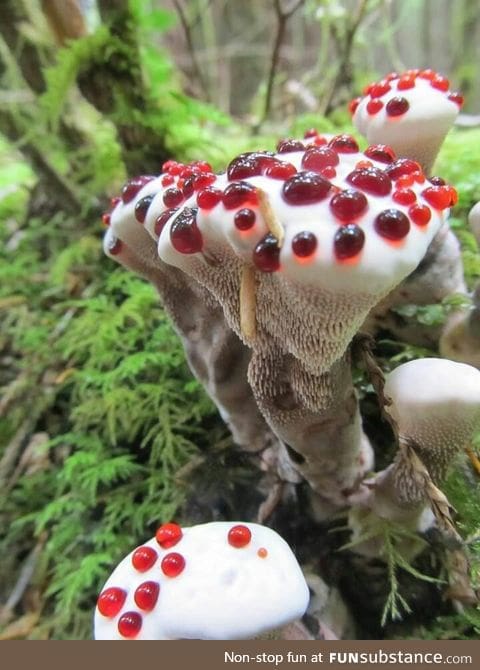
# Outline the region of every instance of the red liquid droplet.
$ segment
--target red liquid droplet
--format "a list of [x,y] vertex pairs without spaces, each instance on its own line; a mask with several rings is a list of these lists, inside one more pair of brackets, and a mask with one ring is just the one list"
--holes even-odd
[[450,83],[448,79],[439,75],[438,75],[431,80],[431,86],[439,90],[444,92],[448,91],[450,87]]
[[317,247],[317,240],[316,236],[312,233],[307,231],[303,231],[295,235],[292,241],[292,249],[295,255],[301,258],[306,258],[312,255],[315,251]]
[[397,79],[399,78],[399,74],[396,72],[391,72],[393,73],[389,73],[385,78],[385,81],[390,82],[395,79]]
[[337,153],[331,149],[326,147],[312,147],[306,151],[302,159],[302,168],[315,172],[321,172],[326,167],[334,167],[338,165],[340,161]]
[[165,187],[172,185],[174,182],[174,177],[168,174],[162,177],[161,182],[162,186]]
[[168,171],[172,166],[176,164],[177,163],[173,160],[168,160],[162,164],[162,172],[168,172]]
[[273,235],[268,234],[258,243],[253,252],[253,261],[256,267],[263,272],[276,272],[280,267],[280,250],[278,246],[278,240]]
[[356,99],[351,100],[348,106],[349,111],[352,116],[353,116],[360,103],[362,99],[360,97],[354,98]]
[[407,90],[415,87],[415,78],[411,76],[404,76],[399,79],[399,80],[397,84],[397,89],[400,90]]
[[368,209],[368,202],[366,196],[362,193],[358,191],[348,189],[334,195],[330,202],[330,209],[336,217],[343,221],[351,221],[351,220],[361,216]]
[[122,251],[123,245],[122,241],[116,237],[112,236],[109,241],[107,247],[108,252],[113,256],[117,255]]
[[140,631],[142,626],[142,618],[140,614],[136,612],[132,611],[133,612],[127,612],[121,616],[118,622],[118,630],[122,637],[131,639],[136,637]]
[[234,182],[226,187],[222,195],[222,200],[223,204],[226,209],[234,209],[248,203],[254,205],[258,204],[258,200],[255,187],[248,183],[244,182]]
[[318,131],[314,128],[313,128],[306,130],[304,134],[304,139],[315,137],[318,135]]
[[190,162],[190,167],[198,169],[200,172],[207,173],[212,173],[213,171],[212,167],[208,162],[200,160],[198,160],[191,163]]
[[168,577],[174,578],[181,574],[185,567],[186,563],[184,558],[181,554],[177,553],[168,553],[163,559],[161,563],[161,568],[164,574]]
[[370,161],[365,160],[361,160],[357,162],[355,166],[356,169],[369,168],[373,168],[374,166],[372,162]]
[[97,602],[97,606],[100,613],[104,616],[111,618],[117,615],[120,611],[126,599],[127,594],[125,590],[115,587],[108,588],[99,595]]
[[373,99],[368,102],[366,108],[368,114],[373,115],[374,115],[380,111],[383,107],[383,103],[381,100],[377,99]]
[[205,188],[212,184],[216,181],[216,177],[214,174],[206,173],[202,173],[194,176],[193,181],[194,189],[197,190]]
[[145,220],[149,207],[155,195],[149,195],[142,198],[136,203],[135,208],[135,217],[138,222],[144,224]]
[[330,182],[314,172],[300,172],[293,176],[284,183],[282,193],[284,200],[288,203],[294,205],[307,205],[322,201],[330,193],[332,186]]
[[260,558],[266,558],[268,555],[268,550],[262,547],[258,549],[257,554]]
[[422,191],[422,195],[425,200],[434,208],[438,210],[442,210],[447,208],[451,206],[451,195],[448,187],[442,186],[433,186]]
[[178,208],[174,208],[172,209],[167,209],[161,214],[157,218],[155,222],[154,229],[155,234],[160,237],[162,231],[168,221],[172,215],[178,211]]
[[177,176],[180,174],[185,166],[181,163],[172,162],[172,163],[168,169],[168,172],[170,175]]
[[402,97],[397,96],[389,100],[386,105],[386,112],[388,116],[395,117],[400,116],[404,114],[408,111],[410,105],[407,99]]
[[432,81],[437,75],[437,73],[431,69],[424,69],[426,70],[421,70],[418,74],[419,77],[425,79]]
[[110,201],[111,207],[112,209],[116,207],[121,201],[121,198],[119,197],[112,197]]
[[408,233],[410,229],[410,222],[406,215],[400,211],[395,209],[387,209],[377,215],[374,224],[375,229],[379,235],[390,240],[395,241],[403,239]]
[[374,167],[358,169],[355,170],[347,176],[346,181],[352,185],[372,195],[379,196],[385,196],[391,193],[392,185],[390,178],[381,170]]
[[297,140],[291,139],[286,139],[279,142],[277,146],[277,153],[287,153],[301,151],[305,150],[305,145],[301,142]]
[[436,176],[431,176],[433,177],[429,177],[429,180],[432,185],[439,186],[444,186],[446,183],[444,179],[440,177]]
[[413,205],[409,208],[408,213],[413,222],[417,225],[422,227],[427,225],[431,218],[431,211],[428,206],[424,205]]
[[111,214],[109,213],[104,213],[102,216],[102,222],[105,226],[109,226],[110,224],[111,218]]
[[285,180],[294,175],[297,171],[294,165],[286,162],[278,161],[278,163],[273,164],[266,169],[265,174],[268,177],[276,179]]
[[131,201],[146,184],[156,178],[148,175],[143,175],[134,178],[130,180],[126,183],[122,189],[121,195],[122,201],[126,204]]
[[132,555],[132,564],[134,568],[140,572],[145,572],[153,567],[156,561],[158,556],[156,551],[152,548],[148,546],[142,546],[137,548]]
[[372,145],[367,148],[364,153],[367,157],[373,160],[383,163],[390,164],[397,158],[392,148],[386,145],[378,144],[376,145]]
[[448,95],[448,99],[456,104],[460,107],[462,107],[464,103],[464,98],[461,94],[457,92],[454,92]]
[[345,134],[334,136],[329,142],[328,146],[338,153],[355,153],[359,151],[358,143],[356,141],[351,135]]
[[334,253],[339,260],[344,260],[352,258],[361,252],[365,242],[365,233],[360,227],[353,223],[346,225],[342,225],[337,231],[334,238]]
[[177,188],[170,188],[165,191],[163,197],[163,201],[166,207],[171,208],[177,207],[179,205],[183,202],[184,198],[183,194],[181,190]]
[[406,206],[413,204],[416,200],[416,194],[410,189],[399,189],[393,193],[393,200],[397,203]]
[[196,218],[197,210],[189,207],[185,207],[176,218],[173,222],[170,229],[170,240],[175,250],[183,254],[192,254],[200,252],[203,247],[203,238],[196,222]]
[[209,210],[216,206],[220,202],[222,198],[222,191],[216,188],[208,187],[198,192],[196,201],[198,206],[203,209]]
[[399,177],[396,181],[396,185],[399,189],[411,187],[414,184],[415,180],[412,172],[412,174]]
[[199,171],[199,170],[190,166],[187,166],[182,169],[180,176],[183,179],[187,179],[193,176],[197,173],[198,175]]
[[231,528],[228,533],[227,539],[229,544],[233,547],[238,548],[242,548],[246,546],[250,543],[251,539],[251,532],[247,526],[241,525],[236,525]]
[[313,143],[316,146],[323,146],[327,145],[327,140],[325,137],[321,136],[316,136]]
[[369,92],[371,98],[378,98],[384,95],[392,89],[388,82],[381,82],[370,87]]
[[183,185],[182,190],[183,195],[185,199],[189,198],[193,195],[194,191],[194,176],[191,176],[186,179]]
[[453,206],[457,204],[458,200],[458,194],[455,188],[451,186],[446,187],[448,188],[451,198],[450,204]]
[[177,544],[181,539],[183,535],[182,529],[178,524],[172,523],[167,523],[160,526],[156,532],[156,540],[161,547],[165,549],[171,548]]
[[413,172],[411,176],[413,177],[415,182],[420,183],[424,183],[426,179],[422,172],[420,171],[416,172]]
[[231,161],[227,169],[227,175],[229,180],[238,180],[261,175],[266,168],[275,161],[272,153],[252,152],[248,152],[240,155]]
[[255,225],[256,216],[254,211],[248,208],[244,208],[236,212],[234,219],[234,224],[237,229],[244,231],[251,229]]
[[421,166],[417,162],[410,159],[399,159],[392,163],[385,168],[385,171],[392,181],[396,181],[401,177],[405,175],[412,175],[414,172],[421,171]]
[[335,168],[330,166],[321,170],[320,174],[325,178],[329,180],[334,178],[337,174]]
[[136,604],[141,610],[148,611],[153,610],[157,602],[160,590],[160,585],[156,582],[150,580],[139,585],[135,591],[134,596],[134,600]]

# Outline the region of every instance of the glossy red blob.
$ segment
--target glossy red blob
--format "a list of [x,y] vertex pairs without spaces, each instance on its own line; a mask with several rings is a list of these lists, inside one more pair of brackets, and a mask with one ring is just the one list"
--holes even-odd
[[168,577],[174,578],[181,574],[185,567],[186,563],[184,558],[181,554],[172,552],[166,555],[163,559],[161,563],[161,568],[164,574]]
[[409,216],[415,224],[421,227],[426,226],[429,222],[431,218],[431,211],[429,207],[425,205],[419,205],[415,204],[410,207],[408,211]]
[[450,87],[450,83],[448,79],[440,75],[436,75],[431,81],[431,86],[439,90],[444,92],[448,91]]
[[350,184],[372,195],[379,196],[385,196],[389,194],[392,188],[392,182],[385,172],[375,167],[370,167],[355,170],[347,176],[346,181]]
[[139,585],[135,591],[134,596],[134,600],[136,604],[141,610],[148,611],[153,610],[157,602],[160,590],[160,585],[156,582],[150,580]]
[[355,153],[359,151],[358,143],[353,136],[346,134],[334,136],[328,143],[328,146],[338,153]]
[[158,556],[157,552],[152,548],[148,546],[141,546],[135,550],[132,556],[132,564],[134,568],[140,572],[144,572],[152,568],[156,561]]
[[407,99],[399,96],[396,96],[388,101],[386,105],[386,112],[388,116],[395,117],[400,116],[406,113],[410,107],[409,103]]
[[193,195],[194,191],[194,177],[193,175],[187,178],[186,178],[182,187],[182,192],[185,199],[189,198]]
[[456,104],[460,107],[462,107],[464,103],[464,98],[461,94],[457,92],[453,92],[448,95],[448,99]]
[[237,211],[234,217],[234,224],[237,229],[244,231],[251,229],[255,225],[256,216],[254,211],[248,208],[244,208]]
[[183,179],[187,179],[193,176],[195,174],[200,172],[197,168],[193,168],[189,166],[182,168],[182,170],[179,176]]
[[154,231],[157,236],[160,237],[162,231],[168,221],[173,214],[178,211],[178,208],[171,208],[173,209],[168,209],[163,212],[157,218],[154,225]]
[[166,187],[172,185],[174,182],[174,177],[171,175],[167,174],[162,177],[161,182],[162,186]]
[[393,162],[396,158],[395,153],[392,148],[387,145],[378,144],[369,146],[364,152],[365,156],[371,159],[379,162],[388,164]]
[[365,233],[360,227],[353,223],[346,225],[342,225],[337,231],[334,237],[334,252],[336,257],[340,260],[346,260],[354,257],[362,251],[365,241]]
[[216,181],[216,175],[209,173],[201,173],[194,176],[193,179],[193,185],[195,190],[201,189],[211,185]]
[[263,272],[276,272],[280,267],[280,250],[277,238],[270,234],[268,234],[263,238],[262,238],[256,246],[253,252],[253,261],[256,267]]
[[306,258],[312,255],[315,251],[317,247],[317,240],[316,236],[312,233],[308,231],[304,231],[295,235],[292,241],[292,249],[295,255],[301,258]]
[[142,624],[142,617],[138,612],[130,611],[132,612],[127,612],[121,616],[118,622],[118,630],[122,637],[132,639],[136,637],[141,630]]
[[265,171],[265,175],[271,178],[285,180],[294,175],[297,171],[294,165],[286,162],[278,161],[278,162],[269,166]]
[[421,70],[418,74],[419,77],[425,79],[432,81],[437,75],[437,74],[434,70],[430,69],[423,69],[425,70]]
[[352,116],[353,116],[360,103],[362,99],[359,97],[356,98],[351,100],[348,106],[349,111]]
[[403,158],[397,160],[386,167],[385,171],[392,181],[396,181],[401,177],[405,175],[412,175],[414,172],[421,171],[421,166],[417,162],[410,159]]
[[302,168],[315,172],[321,172],[326,167],[334,167],[338,165],[340,161],[337,153],[333,149],[326,147],[315,147],[315,146],[308,149],[305,153],[302,159]]
[[382,101],[378,99],[373,99],[368,102],[366,108],[368,114],[373,115],[374,115],[380,111],[383,107],[384,106]]
[[385,77],[385,81],[390,82],[395,79],[398,79],[399,77],[398,73],[394,72],[391,73],[390,73]]
[[109,213],[104,213],[102,216],[102,222],[105,226],[109,226],[110,224],[111,218],[111,214]]
[[110,204],[112,209],[116,207],[121,201],[121,198],[119,197],[112,197],[110,201]]
[[100,613],[104,616],[111,618],[118,614],[123,606],[126,599],[127,593],[125,590],[115,587],[110,587],[103,591],[99,596],[97,602],[97,606]]
[[330,182],[314,172],[308,171],[304,171],[296,174],[286,181],[283,186],[282,193],[284,200],[291,205],[307,205],[322,201],[328,196],[331,191],[332,186]]
[[314,128],[313,128],[306,130],[304,134],[304,139],[315,137],[318,135],[318,131]]
[[208,187],[198,192],[196,201],[198,206],[202,209],[210,210],[218,204],[222,199],[222,191],[216,188],[212,187]]
[[314,138],[314,140],[313,144],[316,146],[323,146],[327,145],[327,140],[325,137],[321,136],[318,136]]
[[226,209],[234,209],[238,207],[241,207],[247,203],[254,205],[259,203],[255,187],[246,182],[234,182],[228,186],[227,186],[222,195],[222,200],[223,204]]
[[200,172],[207,173],[212,173],[213,171],[212,167],[208,162],[200,160],[198,160],[191,163],[190,162],[190,167],[195,168],[197,168]]
[[415,87],[415,78],[412,76],[402,76],[397,83],[397,89],[400,90],[407,90]]
[[134,212],[136,220],[140,223],[144,223],[150,205],[154,197],[153,193],[152,195],[148,195],[142,198],[136,203]]
[[267,167],[275,161],[273,154],[266,152],[248,152],[240,155],[231,161],[227,169],[227,175],[229,180],[238,180],[261,175]]
[[407,188],[413,185],[415,181],[415,180],[412,172],[412,174],[404,175],[396,179],[396,186],[400,189]]
[[446,187],[448,188],[451,198],[450,204],[453,206],[458,203],[458,194],[455,188],[451,186]]
[[251,539],[251,532],[249,528],[243,525],[236,525],[229,530],[227,538],[230,545],[236,548],[242,548],[246,546],[250,543]]
[[410,229],[410,223],[408,217],[402,212],[396,209],[387,209],[377,215],[374,223],[374,227],[378,234],[387,239],[394,241],[398,241],[406,237]]
[[350,221],[364,214],[368,207],[368,202],[366,197],[363,193],[354,190],[348,189],[334,195],[330,202],[330,209],[337,218],[343,221]]
[[372,98],[378,98],[384,95],[391,90],[391,85],[387,82],[382,82],[373,85],[369,89],[369,93]]
[[411,205],[416,202],[416,194],[410,189],[399,189],[394,192],[392,197],[395,202],[402,205],[406,206]]
[[121,240],[114,236],[112,236],[109,241],[108,244],[107,249],[110,254],[114,256],[119,254],[122,250],[123,246],[123,244]]
[[432,185],[438,186],[442,186],[446,184],[445,180],[443,178],[436,176],[433,176],[429,177],[429,180]]
[[196,221],[197,209],[185,207],[175,219],[172,224],[170,230],[170,240],[175,250],[183,254],[192,254],[200,252],[203,247],[203,238]]
[[183,194],[181,190],[177,188],[170,188],[165,191],[163,197],[163,201],[166,207],[171,208],[176,207],[183,202],[184,198]]
[[422,191],[422,197],[434,208],[438,210],[442,210],[447,208],[451,206],[451,195],[449,187],[441,186],[432,186]]
[[334,178],[337,174],[335,168],[330,166],[328,166],[321,170],[320,174],[325,178],[329,180]]
[[171,175],[176,176],[180,175],[185,166],[181,163],[172,162],[172,163],[168,169],[168,173]]
[[168,172],[169,169],[174,165],[176,165],[176,161],[169,159],[171,160],[168,160],[162,164],[162,172]]
[[178,524],[172,523],[165,523],[158,528],[156,532],[156,540],[161,547],[165,549],[170,548],[174,546],[180,541],[183,536],[182,528]]
[[132,200],[144,186],[155,178],[154,176],[144,175],[133,178],[130,180],[123,186],[121,194],[122,201],[126,204]]
[[301,142],[297,140],[291,139],[286,139],[279,142],[277,146],[277,153],[287,153],[299,151],[303,151],[305,149],[305,145]]
[[414,179],[415,182],[420,183],[424,183],[426,179],[422,171],[416,171],[411,174],[411,175]]

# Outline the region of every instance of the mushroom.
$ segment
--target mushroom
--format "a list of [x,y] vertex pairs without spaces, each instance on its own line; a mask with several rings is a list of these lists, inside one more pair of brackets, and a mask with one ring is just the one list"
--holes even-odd
[[252,523],[214,522],[185,528],[171,522],[160,526],[155,537],[138,547],[119,563],[107,581],[98,599],[94,620],[94,637],[98,640],[244,639],[258,636],[283,626],[303,615],[309,602],[309,590],[299,565],[288,544],[274,530]]

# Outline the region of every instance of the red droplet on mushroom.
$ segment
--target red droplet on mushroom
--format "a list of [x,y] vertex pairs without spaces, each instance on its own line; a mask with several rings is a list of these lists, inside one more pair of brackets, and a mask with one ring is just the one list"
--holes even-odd
[[168,172],[168,171],[170,168],[171,167],[177,163],[175,161],[170,159],[171,160],[168,160],[162,164],[162,172]]
[[105,213],[103,214],[102,215],[102,222],[105,226],[109,226],[110,224],[111,218],[111,214],[109,213]]
[[182,191],[178,188],[168,188],[163,195],[163,201],[166,207],[171,208],[176,207],[183,202],[184,198]]
[[440,75],[436,75],[431,81],[431,86],[439,90],[444,92],[448,91],[450,87],[450,83],[448,79]]
[[437,186],[442,186],[446,184],[445,180],[442,178],[438,176],[432,176],[428,178],[428,179],[431,184]]
[[266,152],[247,152],[240,155],[231,161],[227,169],[227,176],[229,180],[238,180],[261,175],[266,168],[275,161],[273,154]]
[[149,611],[153,610],[157,602],[160,590],[160,585],[156,582],[150,580],[139,585],[135,591],[134,596],[134,600],[139,609],[146,611]]
[[286,162],[279,161],[271,165],[266,169],[265,174],[268,177],[276,179],[285,180],[294,175],[297,171],[294,165],[290,163]]
[[456,104],[460,107],[462,107],[464,103],[464,98],[461,94],[457,92],[453,92],[448,95],[448,99]]
[[305,145],[301,142],[297,140],[291,139],[286,139],[280,141],[277,146],[277,153],[287,153],[301,151],[305,150]]
[[368,207],[368,202],[366,196],[357,190],[348,189],[334,195],[330,202],[330,209],[336,217],[343,221],[350,221],[363,215]]
[[163,187],[171,186],[174,182],[174,178],[172,175],[166,174],[168,175],[164,175],[161,180],[161,183]]
[[173,552],[166,555],[163,559],[161,563],[161,568],[164,574],[168,577],[174,578],[181,574],[185,567],[186,563],[184,557],[178,553]]
[[172,224],[170,230],[170,240],[175,250],[183,254],[192,254],[200,252],[203,247],[203,238],[196,221],[197,209],[185,207],[175,219]]
[[266,548],[264,548],[262,547],[258,549],[257,554],[260,558],[265,558],[268,556],[268,552]]
[[134,551],[132,555],[132,564],[134,568],[140,572],[145,572],[153,567],[158,557],[157,552],[152,548],[148,546],[141,546]]
[[109,240],[108,242],[107,249],[110,254],[114,256],[119,254],[122,250],[123,246],[123,244],[121,240],[114,236],[112,236]]
[[292,243],[292,249],[295,255],[300,258],[307,258],[313,255],[317,247],[317,240],[316,236],[312,233],[308,231],[302,231],[294,236]]
[[392,148],[386,145],[380,144],[369,146],[364,152],[365,156],[373,160],[383,163],[389,164],[395,161],[396,157],[395,153]]
[[422,191],[422,197],[434,208],[438,210],[442,210],[447,208],[451,206],[451,195],[448,187],[442,186],[433,186]]
[[191,177],[196,173],[199,173],[199,170],[191,167],[190,166],[186,166],[181,171],[179,176],[183,179],[187,179]]
[[357,169],[368,168],[374,167],[372,162],[370,161],[364,160],[360,160],[355,164],[355,168]]
[[384,106],[382,101],[378,99],[373,99],[368,102],[366,106],[367,113],[371,115],[374,115],[380,111],[383,107]]
[[255,212],[248,208],[244,208],[237,211],[234,217],[234,224],[238,230],[246,231],[250,229],[254,226],[256,218]]
[[455,188],[451,186],[446,187],[448,188],[451,198],[450,205],[453,206],[458,203],[458,194]]
[[203,172],[193,177],[193,185],[195,190],[201,189],[211,185],[216,181],[216,175],[209,173]]
[[328,146],[338,153],[355,153],[359,151],[358,144],[354,137],[348,134],[342,134],[334,137],[328,142]]
[[183,535],[182,529],[178,524],[172,523],[165,523],[160,526],[156,532],[156,540],[161,547],[165,549],[171,548],[177,544],[181,539]]
[[326,138],[322,136],[318,136],[314,138],[314,140],[313,144],[316,146],[323,146],[327,145],[328,142]]
[[118,630],[122,637],[132,639],[136,637],[139,633],[141,629],[142,625],[142,617],[138,612],[131,611],[123,614],[120,618],[118,622]]
[[104,590],[99,596],[97,602],[97,606],[100,613],[104,616],[111,618],[118,614],[123,606],[126,599],[127,593],[125,590],[117,587],[111,587]]
[[426,179],[424,175],[423,172],[419,171],[416,171],[411,174],[415,182],[419,183],[423,183],[427,180]]
[[189,166],[193,168],[197,168],[201,171],[199,172],[208,173],[212,173],[213,171],[212,167],[208,162],[200,160],[199,160],[191,162]]
[[415,87],[415,78],[412,76],[402,76],[397,83],[397,89],[400,90],[407,90]]
[[385,171],[392,181],[396,181],[401,177],[405,175],[411,175],[415,172],[421,171],[421,166],[417,162],[410,159],[402,158],[392,163],[385,168]]
[[402,211],[395,209],[388,209],[379,213],[376,218],[374,223],[374,227],[378,234],[387,239],[394,241],[398,241],[406,237],[410,229],[410,223],[408,218]]
[[386,105],[386,112],[388,116],[395,117],[400,116],[404,114],[408,111],[410,105],[407,99],[403,97],[397,96],[388,101]]
[[121,201],[121,198],[119,197],[112,197],[110,201],[110,204],[112,209],[116,207]]
[[134,212],[136,220],[140,223],[144,223],[150,205],[154,197],[153,193],[152,195],[148,195],[142,198],[136,203]]
[[406,206],[413,204],[416,200],[416,196],[415,192],[410,189],[399,189],[394,192],[392,198],[397,203]]
[[337,259],[342,260],[351,259],[362,251],[365,241],[365,233],[360,227],[353,223],[342,226],[336,231],[334,238],[334,252]]
[[334,178],[335,176],[336,178],[337,173],[334,167],[328,166],[326,167],[320,171],[320,174],[325,178],[329,180]]
[[212,187],[208,187],[198,192],[196,199],[197,205],[202,209],[210,210],[218,204],[222,199],[222,191],[216,188]]
[[189,198],[193,195],[194,191],[194,176],[189,176],[185,181],[182,187],[182,193],[185,199]]
[[352,116],[353,116],[360,103],[362,99],[363,98],[358,97],[351,100],[348,106],[349,111]]
[[414,184],[415,180],[412,173],[407,175],[404,175],[396,179],[396,185],[398,189],[408,188]]
[[432,80],[437,76],[437,74],[434,70],[430,69],[424,69],[419,72],[418,75],[421,78],[426,79],[431,81]]
[[311,129],[306,130],[304,134],[304,139],[315,137],[318,135],[318,131],[314,128],[309,128]]
[[374,167],[370,167],[368,168],[356,169],[346,177],[346,181],[352,185],[372,195],[379,196],[385,196],[389,194],[392,188],[392,184],[390,179],[384,171]]
[[276,272],[280,267],[280,251],[277,238],[270,234],[268,234],[258,242],[253,252],[253,262],[257,268],[263,272]]
[[179,176],[182,171],[184,167],[185,166],[181,163],[172,162],[168,169],[168,173],[173,176]]
[[246,182],[234,182],[227,186],[222,195],[222,200],[223,204],[226,209],[234,209],[248,203],[253,205],[258,204],[258,199],[255,187]]
[[387,81],[383,81],[373,85],[369,89],[369,93],[372,98],[378,98],[384,95],[391,90],[391,86]]
[[228,533],[227,539],[229,544],[235,548],[242,548],[246,546],[250,543],[251,539],[251,532],[249,528],[243,525],[236,525],[231,528]]
[[157,218],[154,225],[154,231],[157,236],[160,237],[162,231],[168,221],[172,215],[178,211],[178,208],[171,208],[173,209],[168,209],[161,213]]
[[131,179],[123,186],[121,194],[122,201],[126,204],[131,201],[144,186],[155,178],[155,176],[143,175]]
[[390,82],[395,79],[397,79],[399,78],[399,74],[395,72],[391,72],[393,73],[389,73],[385,78],[384,77],[385,81]]
[[321,176],[311,171],[304,171],[296,174],[285,182],[282,189],[282,195],[285,201],[292,205],[304,205],[313,204],[321,201],[327,197],[331,190],[332,184]]
[[326,167],[334,167],[338,165],[340,161],[337,153],[333,149],[325,147],[315,147],[315,146],[308,149],[304,154],[302,158],[302,168],[315,172],[321,172]]
[[429,207],[425,205],[421,205],[415,204],[410,207],[408,211],[409,216],[416,225],[422,227],[427,225],[431,218],[431,211]]

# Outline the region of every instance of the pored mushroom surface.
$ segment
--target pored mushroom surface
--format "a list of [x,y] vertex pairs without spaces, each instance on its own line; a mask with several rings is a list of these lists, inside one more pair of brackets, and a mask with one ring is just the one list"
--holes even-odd
[[136,549],[123,559],[106,582],[98,599],[94,621],[95,639],[165,640],[170,639],[242,639],[256,636],[285,624],[303,615],[309,602],[309,591],[301,570],[288,544],[274,531],[258,524],[233,522],[215,522],[182,529],[175,524],[165,524],[158,529],[156,536]]

